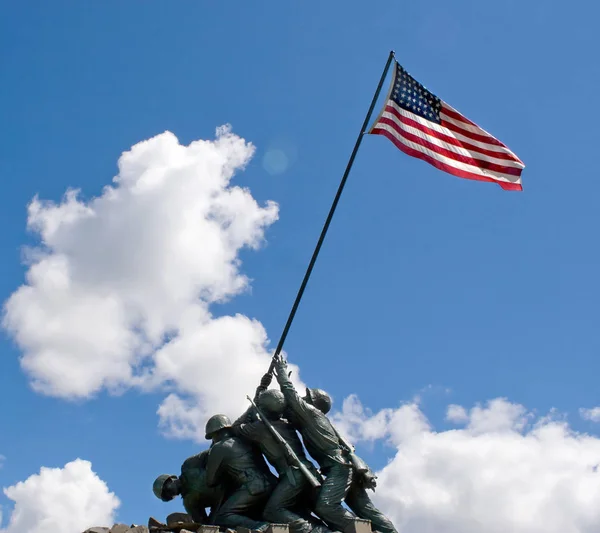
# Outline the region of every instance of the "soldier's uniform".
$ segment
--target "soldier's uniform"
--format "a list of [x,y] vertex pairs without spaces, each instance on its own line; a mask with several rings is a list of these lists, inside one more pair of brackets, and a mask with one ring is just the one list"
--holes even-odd
[[[290,530],[294,533],[308,533],[317,525],[316,521],[310,519],[310,511],[307,509],[310,505],[312,487],[305,476],[299,469],[290,467],[286,459],[284,450],[281,445],[273,436],[265,424],[254,416],[255,412],[252,406],[246,413],[233,423],[232,428],[235,434],[251,442],[256,443],[279,475],[279,480],[277,484],[265,506],[263,517],[270,522],[289,524]],[[287,420],[273,417],[269,420],[278,433],[283,437],[300,461],[318,478],[318,473],[314,466],[306,457],[302,444],[296,431]],[[274,393],[279,391],[269,391],[265,394]],[[281,401],[283,411],[283,397]],[[304,513],[299,509],[305,509]],[[323,531],[322,525],[319,529]]]
[[230,528],[234,528],[239,526],[262,531],[268,527],[267,523],[256,519],[262,514],[263,507],[267,500],[275,483],[275,478],[269,470],[264,458],[245,442],[235,436],[229,436],[213,444],[209,453],[206,472],[207,486],[212,487],[222,483],[231,488],[231,493],[224,501],[214,515],[213,522],[218,525]]
[[315,507],[316,514],[336,529],[343,532],[356,516],[342,506],[343,501],[361,518],[370,520],[374,530],[384,533],[397,533],[391,521],[374,506],[361,482],[355,475],[350,461],[341,446],[336,432],[326,415],[319,409],[299,396],[288,376],[286,363],[280,358],[275,365],[277,379],[288,406],[286,417],[299,431],[308,452],[318,463],[322,473],[326,478],[318,495]]
[[[205,465],[207,460],[208,450],[199,454],[189,458],[182,464],[180,477],[181,485],[181,495],[183,499],[183,505],[187,513],[190,514],[195,523],[212,523],[212,519],[215,511],[222,499],[224,494],[222,486],[210,487],[207,485]],[[207,507],[211,508],[211,515],[208,517],[205,510]]]
[[211,523],[211,519],[206,514],[206,508],[210,507],[212,516],[223,498],[224,488],[220,485],[209,488],[206,477],[206,464],[209,451],[207,450],[199,454],[186,459],[182,465],[180,476],[164,474],[159,476],[153,483],[153,493],[161,500],[167,502],[173,500],[178,494],[182,497],[184,508],[196,523]]
[[336,433],[326,415],[300,397],[289,379],[287,372],[287,365],[280,359],[275,366],[277,379],[287,404],[286,417],[301,434],[306,449],[319,465],[321,472],[326,478],[317,497],[315,508],[316,514],[337,530],[343,532],[356,516],[343,507],[342,503],[348,492],[352,481],[352,468],[349,460],[344,456]]

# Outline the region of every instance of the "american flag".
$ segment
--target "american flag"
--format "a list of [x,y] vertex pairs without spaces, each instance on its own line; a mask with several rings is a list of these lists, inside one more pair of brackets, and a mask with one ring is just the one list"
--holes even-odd
[[505,190],[522,190],[521,175],[524,165],[520,159],[502,143],[429,91],[406,72],[402,66],[395,62],[395,71],[387,101],[380,115],[368,133],[383,135],[389,139],[401,150],[411,156],[419,158],[448,173],[463,178],[497,183]]

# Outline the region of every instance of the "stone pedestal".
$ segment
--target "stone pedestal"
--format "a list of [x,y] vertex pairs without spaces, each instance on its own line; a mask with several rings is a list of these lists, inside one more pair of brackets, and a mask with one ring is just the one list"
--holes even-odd
[[129,532],[131,528],[125,524],[116,524],[110,529],[110,533],[127,533]]
[[270,524],[268,529],[266,533],[289,533],[289,525],[287,524]]
[[197,531],[197,533],[219,533],[219,526],[213,525],[201,525]]
[[155,517],[150,517],[148,521],[148,528],[155,527],[161,527],[167,525],[163,523],[154,518]]
[[369,520],[359,519],[358,518],[353,520],[345,530],[344,533],[372,533],[371,527],[371,523]]

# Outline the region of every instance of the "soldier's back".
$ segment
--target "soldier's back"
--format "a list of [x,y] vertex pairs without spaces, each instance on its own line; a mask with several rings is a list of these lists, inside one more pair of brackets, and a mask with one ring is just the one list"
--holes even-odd
[[230,437],[212,446],[211,453],[216,455],[221,464],[223,471],[227,478],[228,484],[246,487],[250,494],[258,494],[269,491],[277,480],[270,471],[261,452],[237,437]]
[[182,496],[189,496],[195,499],[208,502],[206,507],[217,503],[219,498],[219,489],[209,487],[206,478],[206,454],[204,453],[189,458],[183,463],[181,468]]
[[302,416],[290,408],[286,413],[286,418],[290,421],[291,425],[299,431],[302,436],[305,447],[311,456],[322,466],[328,465],[331,461],[344,464],[347,462],[342,453],[337,435],[332,425],[327,416],[318,409],[302,400]]
[[234,481],[242,483],[246,480],[249,473],[254,472],[261,474],[265,474],[269,472],[268,467],[265,462],[263,457],[251,446],[242,440],[236,437],[230,437],[212,446],[211,454],[218,455],[224,470]]

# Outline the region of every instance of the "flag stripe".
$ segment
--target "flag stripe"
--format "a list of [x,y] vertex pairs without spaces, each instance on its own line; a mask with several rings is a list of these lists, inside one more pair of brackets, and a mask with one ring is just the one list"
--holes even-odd
[[396,131],[406,139],[412,142],[420,145],[446,157],[468,164],[485,169],[493,171],[517,176],[521,174],[521,169],[491,162],[483,159],[475,159],[467,150],[461,150],[455,146],[451,145],[443,146],[445,143],[434,137],[430,137],[411,127],[403,124],[400,129],[396,129],[396,124],[392,119],[388,119],[383,116],[379,123],[386,124]]
[[442,108],[441,112],[442,124],[447,119],[459,128],[477,134],[483,135],[487,140],[486,142],[502,147],[518,161],[518,157],[503,143],[484,130],[476,124],[465,117],[446,103],[442,101]]
[[493,140],[495,145],[503,148],[506,153],[509,154],[514,161],[518,161],[524,169],[525,164],[503,143],[484,130],[476,124],[465,117],[445,102],[443,102],[442,112],[442,116],[445,114],[455,119],[457,126],[461,126],[461,122],[465,122],[470,125],[476,128],[476,130],[488,137],[489,140]]
[[443,126],[452,131],[470,139],[491,145],[494,145],[499,147],[506,148],[500,141],[486,134],[477,133],[471,130],[473,127],[469,125],[461,124],[453,119],[449,118],[443,112],[439,115],[442,119],[442,126]]
[[[504,165],[519,168],[523,168],[522,163],[515,161],[513,157],[508,154],[501,152],[496,152],[478,147],[469,143],[462,142],[455,138],[441,133],[437,134],[431,129],[411,119],[398,114],[388,105],[381,116],[381,121],[388,120],[398,120],[403,123],[403,128],[416,134],[423,138],[427,138],[432,142],[455,152],[500,165]],[[419,132],[417,134],[414,130]]]
[[380,134],[388,138],[399,149],[408,155],[414,157],[421,159],[429,163],[433,166],[441,170],[458,177],[474,180],[497,183],[501,188],[505,190],[522,191],[522,185],[519,183],[514,183],[502,181],[496,178],[487,177],[480,174],[476,174],[450,166],[432,157],[427,154],[411,148],[396,139],[394,135],[379,126],[375,126],[370,132],[374,134]]
[[510,175],[505,173],[489,170],[470,164],[459,161],[452,157],[448,157],[410,140],[404,137],[405,132],[387,124],[377,124],[377,133],[387,132],[386,136],[398,146],[401,144],[411,149],[416,152],[420,152],[428,156],[427,161],[431,163],[431,159],[437,161],[444,165],[445,169],[449,168],[470,174],[497,180],[504,182],[518,182],[519,176]]
[[449,117],[454,119],[476,127],[478,128],[477,124],[476,124],[465,117],[453,108],[444,102],[444,111]]
[[500,154],[506,154],[511,160],[519,161],[513,153],[508,148],[474,140],[453,132],[445,126],[432,122],[401,108],[395,102],[389,101],[387,107],[391,107],[395,113],[414,121],[421,125],[434,131],[430,134],[440,138],[444,136],[457,140],[460,146],[468,143],[482,149],[491,152],[494,157],[501,157]]

